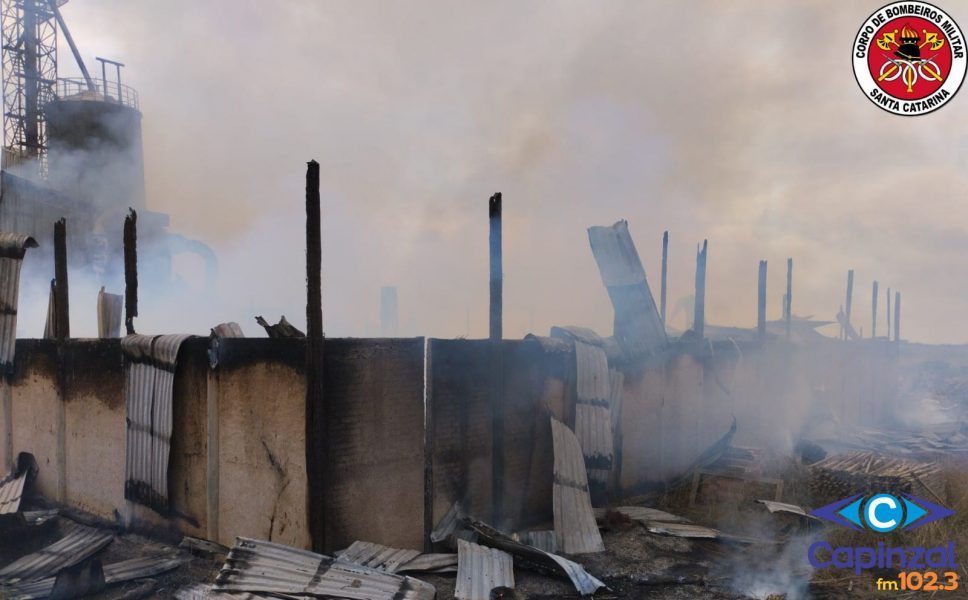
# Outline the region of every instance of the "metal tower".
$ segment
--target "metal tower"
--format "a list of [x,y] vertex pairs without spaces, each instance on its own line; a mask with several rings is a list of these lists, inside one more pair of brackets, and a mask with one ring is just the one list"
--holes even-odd
[[68,0],[0,0],[2,13],[3,148],[3,167],[7,169],[32,159],[36,162],[25,175],[36,174],[43,177],[46,173],[47,130],[43,107],[54,97],[57,77],[57,7],[65,4]]

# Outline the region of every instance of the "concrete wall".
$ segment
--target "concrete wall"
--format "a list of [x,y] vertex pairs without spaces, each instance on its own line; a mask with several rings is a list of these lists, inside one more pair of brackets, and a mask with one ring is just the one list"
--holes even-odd
[[[40,467],[38,487],[43,495],[125,523],[157,527],[231,544],[239,534],[309,548],[309,511],[324,511],[329,549],[345,546],[357,539],[421,549],[426,534],[456,500],[462,500],[466,511],[488,521],[493,515],[492,485],[494,425],[489,392],[493,348],[487,340],[428,340],[426,364],[424,339],[329,339],[323,349],[329,459],[324,471],[325,499],[309,499],[307,471],[305,444],[305,342],[292,339],[221,339],[214,354],[218,368],[210,368],[208,339],[194,337],[182,346],[175,375],[172,442],[169,470],[170,514],[161,515],[123,500],[125,424],[123,365],[119,340],[18,340],[15,372],[11,379],[11,422],[0,424],[0,434],[10,425],[13,450],[33,452]],[[812,348],[727,343],[702,348],[682,346],[637,368],[625,365],[617,487],[625,495],[678,475],[727,431],[734,415],[740,424],[735,443],[752,445],[794,439],[797,425],[819,410],[859,423],[890,405],[896,355],[889,344],[833,344]],[[548,416],[573,422],[575,358],[571,344],[520,340],[501,343],[504,450],[503,518],[497,525],[513,530],[550,521],[553,457]]]
[[328,340],[324,348],[324,378],[329,462],[326,474],[326,538],[329,551],[344,548],[356,540],[363,539],[397,547],[422,548],[424,537],[424,339],[346,339]]
[[210,476],[218,490],[216,502],[210,518],[217,520],[216,539],[223,544],[231,544],[236,536],[244,535],[305,548],[310,547],[305,447],[305,345],[299,340],[273,339],[221,339],[219,347],[219,363],[211,379],[217,417],[217,429],[211,439],[217,446]]

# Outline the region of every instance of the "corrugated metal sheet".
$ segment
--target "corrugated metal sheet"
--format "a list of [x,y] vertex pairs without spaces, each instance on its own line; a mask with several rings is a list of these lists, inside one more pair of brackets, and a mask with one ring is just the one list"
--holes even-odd
[[243,332],[239,324],[235,322],[224,322],[212,328],[211,331],[212,336],[222,338],[226,337],[239,338],[245,337]]
[[12,473],[0,481],[0,514],[9,514],[18,512],[25,482],[27,477],[27,472],[23,471],[20,475],[16,476]]
[[653,508],[634,506],[624,506],[613,509],[633,520],[643,523],[689,523],[688,519],[677,515]]
[[123,338],[122,345],[126,368],[125,404],[127,417],[125,498],[143,504],[163,513],[168,512],[168,468],[172,427],[172,394],[177,355],[182,342],[193,336],[182,334],[156,336],[132,335]]
[[553,502],[554,522],[558,549],[567,554],[577,554],[604,551],[604,546],[594,517],[588,489],[588,483],[581,448],[575,435],[563,424],[552,417],[551,421],[554,453],[554,471]]
[[432,573],[457,572],[458,557],[456,553],[430,553],[420,555],[399,568],[397,573]]
[[433,600],[436,593],[433,586],[409,577],[391,574],[344,562],[322,555],[278,544],[240,537],[238,538],[216,580],[214,590],[224,592],[245,592],[326,596],[356,600]]
[[48,303],[48,307],[43,335],[43,339],[54,339],[55,335],[56,303],[55,281],[51,280]]
[[355,541],[352,545],[337,556],[340,561],[351,563],[390,573],[396,573],[401,566],[405,565],[421,554],[420,551],[409,549],[397,549],[369,542]]
[[800,517],[818,522],[822,522],[821,520],[814,516],[806,509],[800,506],[791,504],[767,500],[757,500],[756,502],[763,504],[768,509],[770,513],[777,513],[777,512],[794,514]]
[[430,540],[435,543],[439,543],[443,541],[453,534],[457,526],[459,521],[463,516],[463,510],[459,501],[455,501],[434,528],[430,535]]
[[604,346],[605,341],[600,335],[590,328],[575,326],[553,326],[550,331],[551,337],[582,341],[589,344],[600,346]]
[[611,411],[609,405],[610,391],[609,386],[610,380],[606,354],[602,348],[577,340],[575,346],[577,370],[576,384],[575,431],[582,449],[589,478],[604,491],[613,464],[614,448]]
[[618,444],[621,433],[621,425],[622,403],[624,384],[624,374],[620,371],[612,369],[609,372],[609,404],[612,421],[613,437],[614,443]]
[[22,260],[27,248],[37,247],[36,241],[28,235],[5,232],[0,232],[0,367],[5,371],[9,371],[13,365],[15,349],[17,318],[17,311]]
[[123,295],[107,293],[102,285],[98,294],[97,300],[98,338],[116,338],[120,337],[124,299]]
[[680,523],[650,523],[647,527],[649,532],[677,537],[688,538],[715,539],[721,538],[721,533],[717,530],[699,525]]
[[622,220],[609,227],[592,227],[588,229],[589,241],[604,284],[607,289],[615,311],[615,337],[626,352],[633,356],[638,356],[652,352],[666,343],[666,335],[652,294],[647,281],[645,272],[628,230],[628,223]]
[[552,553],[557,551],[557,544],[555,530],[544,530],[542,531],[531,531],[519,532],[513,536],[516,540],[544,551]]
[[195,584],[176,591],[175,596],[176,600],[259,600],[269,598],[277,598],[281,597],[290,598],[310,598],[310,597],[282,595],[272,595],[248,593],[230,593],[218,592],[208,585],[202,584]]
[[594,594],[598,589],[607,588],[605,584],[590,574],[579,564],[557,555],[514,540],[480,521],[466,520],[466,527],[476,534],[479,542],[483,541],[489,546],[503,550],[523,559],[522,566],[538,565],[567,578],[572,582],[578,592],[583,596]]
[[498,549],[486,547],[463,540],[458,540],[458,570],[455,591],[455,597],[460,600],[490,600],[490,591],[496,587],[514,588],[513,563],[511,555]]
[[[106,585],[110,585],[142,578],[150,577],[173,570],[186,562],[185,558],[162,555],[134,559],[111,564],[104,567],[103,572]],[[7,600],[28,600],[46,598],[50,596],[54,588],[56,577],[49,577],[41,580],[21,583],[7,587],[0,587],[0,598]]]
[[0,570],[0,582],[11,582],[15,580],[32,580],[56,574],[60,570],[74,565],[93,555],[109,544],[113,538],[113,534],[82,526],[78,526],[58,541],[43,549],[20,558]]

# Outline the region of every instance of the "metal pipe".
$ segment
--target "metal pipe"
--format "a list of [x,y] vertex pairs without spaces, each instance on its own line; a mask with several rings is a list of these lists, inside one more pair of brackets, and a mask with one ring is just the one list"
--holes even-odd
[[51,9],[56,19],[57,23],[64,35],[87,84],[89,91],[93,92],[97,91],[95,85],[82,58],[71,34],[61,14],[57,5],[57,0],[48,0]]

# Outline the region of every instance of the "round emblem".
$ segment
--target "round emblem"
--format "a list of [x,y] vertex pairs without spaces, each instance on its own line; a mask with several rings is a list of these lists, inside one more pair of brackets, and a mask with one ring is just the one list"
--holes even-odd
[[917,116],[937,110],[953,98],[964,80],[968,63],[961,29],[951,16],[934,5],[924,2],[896,2],[882,7],[865,20],[857,34],[853,50],[853,69],[857,82],[870,101],[891,113],[906,116]]

